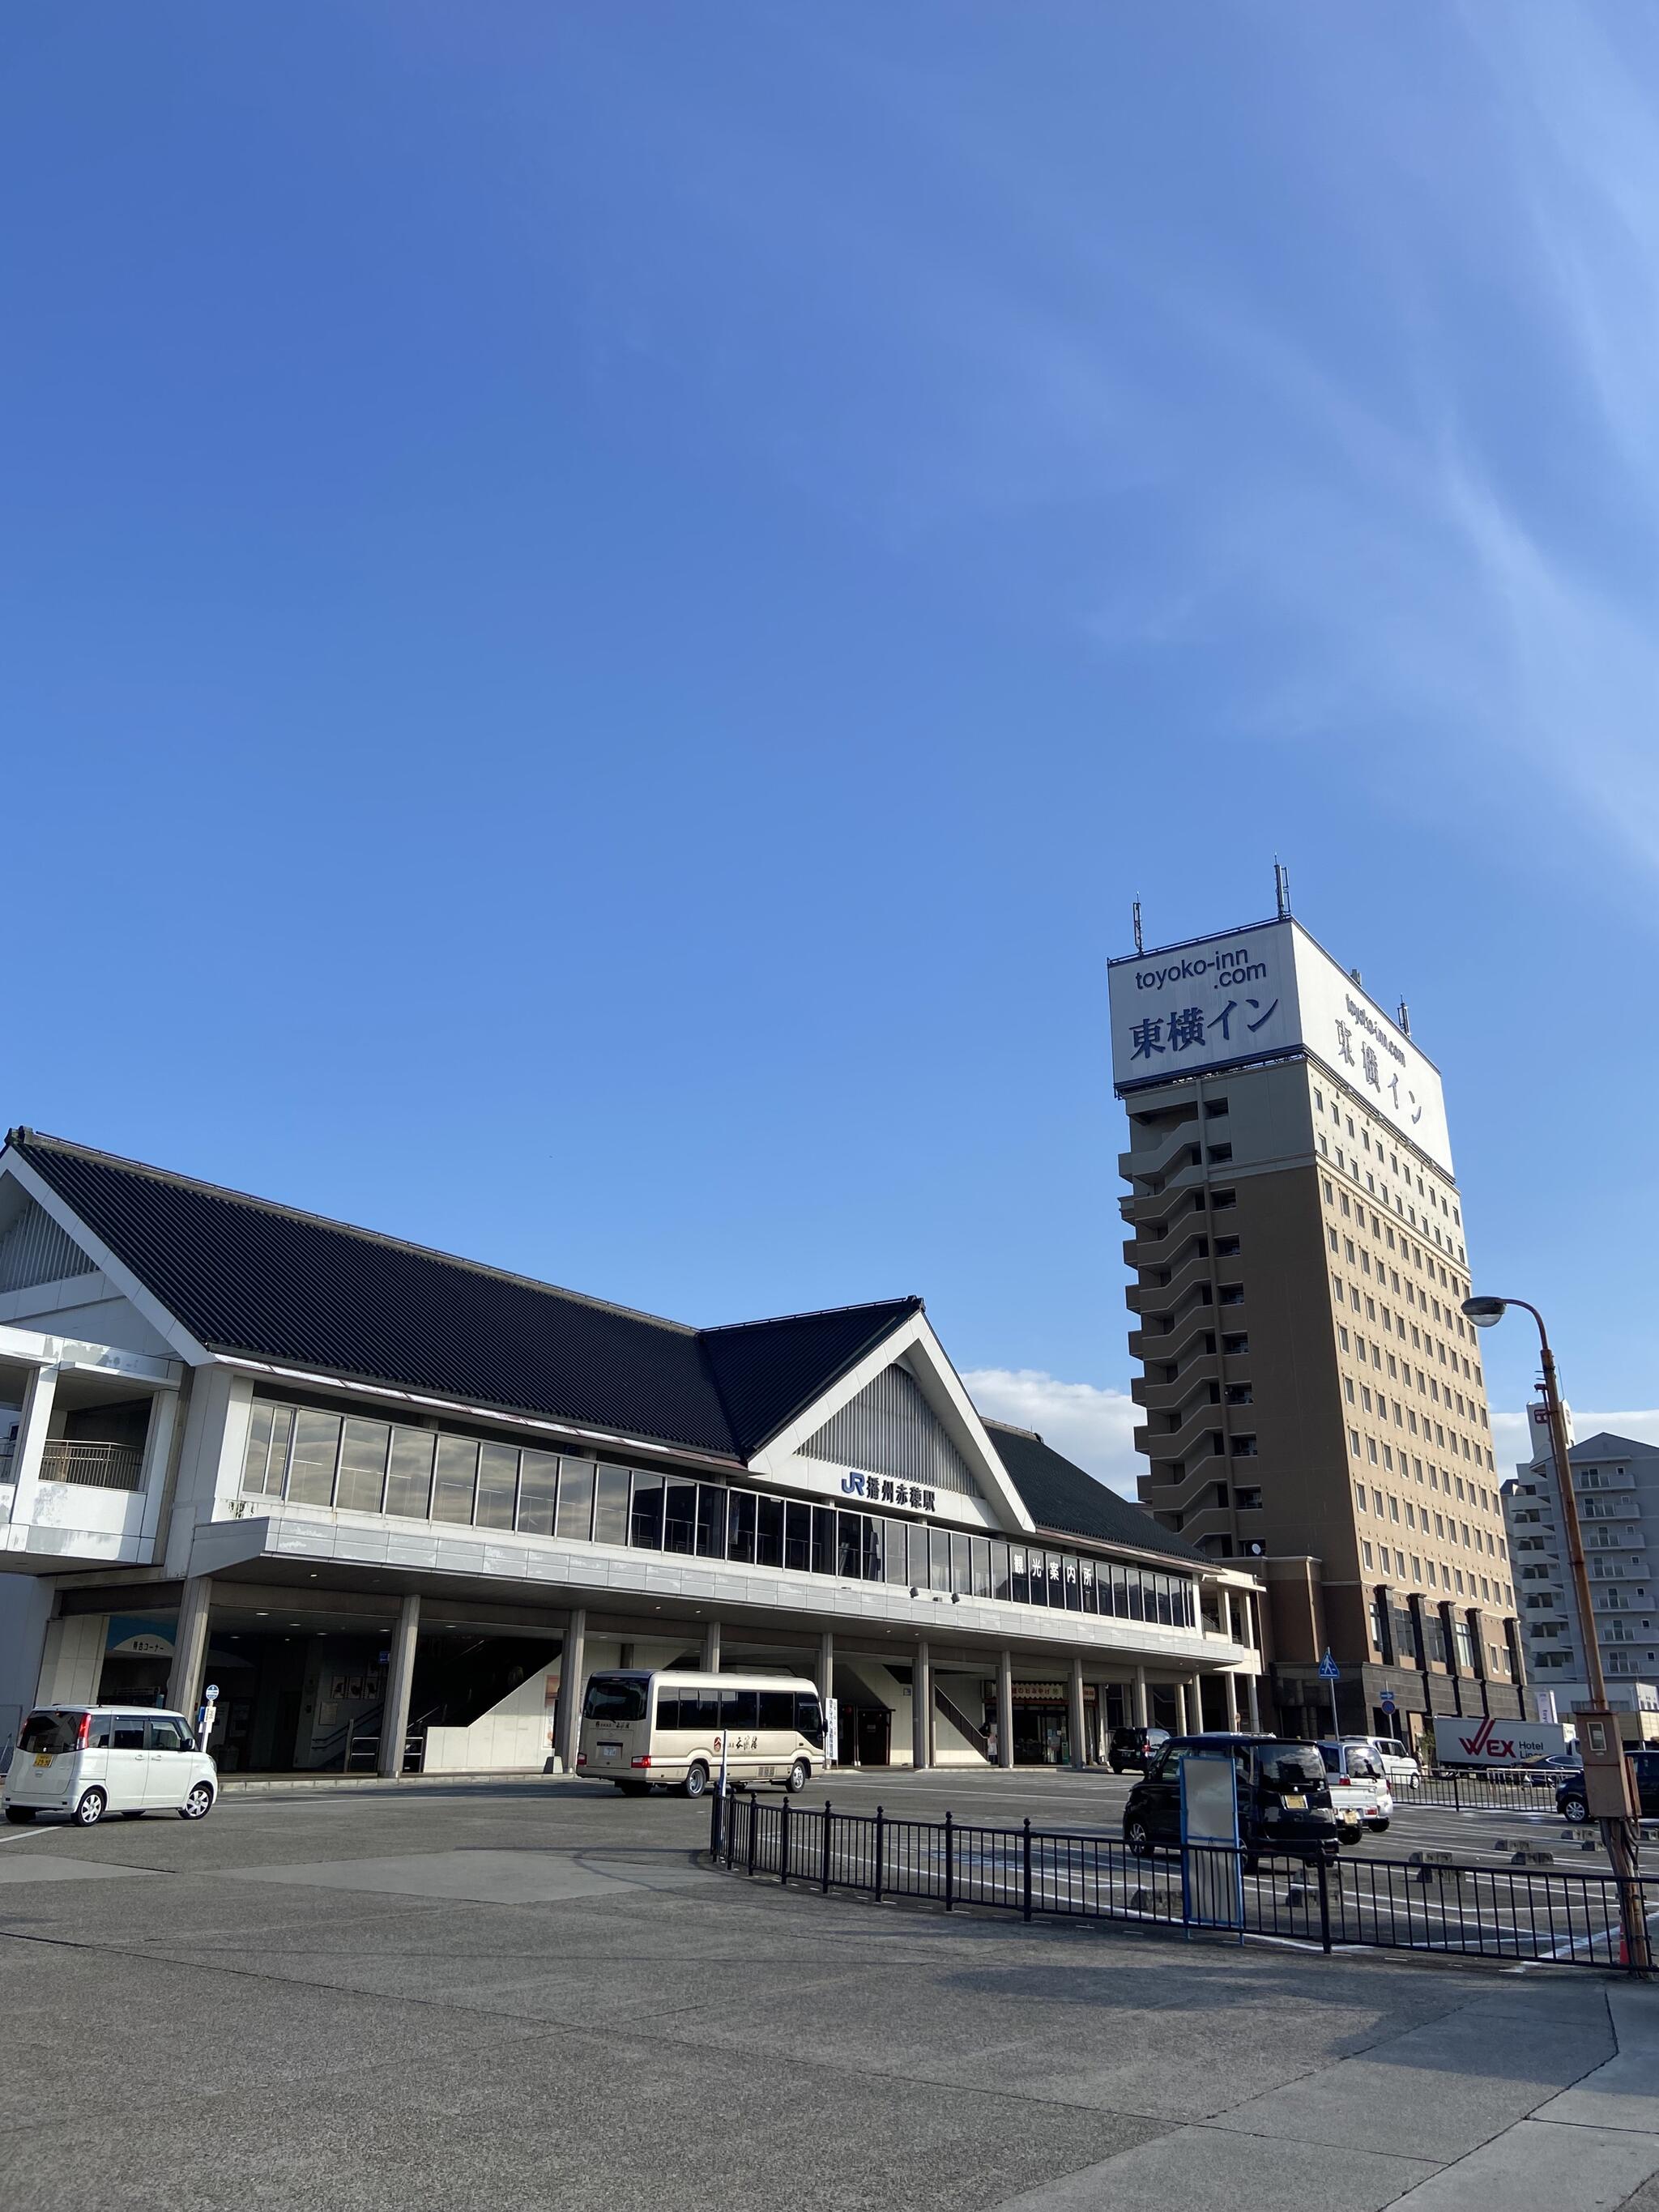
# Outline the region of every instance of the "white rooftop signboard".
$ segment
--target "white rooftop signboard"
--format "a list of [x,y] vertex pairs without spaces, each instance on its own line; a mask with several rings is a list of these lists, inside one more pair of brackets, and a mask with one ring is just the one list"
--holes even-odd
[[1299,1050],[1318,1060],[1364,1101],[1371,1112],[1450,1175],[1452,1165],[1439,1073],[1403,1031],[1294,920],[1286,918],[1132,956],[1108,963],[1114,1080],[1119,1092]]

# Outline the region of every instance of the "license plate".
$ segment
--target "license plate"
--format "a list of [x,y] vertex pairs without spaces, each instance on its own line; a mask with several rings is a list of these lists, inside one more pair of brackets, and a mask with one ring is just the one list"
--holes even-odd
[[1345,1826],[1358,1826],[1359,1823],[1359,1815],[1352,1810],[1344,1810],[1340,1816]]
[[1286,1810],[1299,1811],[1306,1810],[1307,1800],[1304,1794],[1286,1794],[1282,1800],[1283,1806]]
[[44,1752],[36,1753],[34,1757],[34,1763],[37,1768],[49,1767],[52,1763],[54,1754]]
[[598,1747],[602,1761],[614,1762],[621,1757],[622,1746],[613,1743],[600,1743]]

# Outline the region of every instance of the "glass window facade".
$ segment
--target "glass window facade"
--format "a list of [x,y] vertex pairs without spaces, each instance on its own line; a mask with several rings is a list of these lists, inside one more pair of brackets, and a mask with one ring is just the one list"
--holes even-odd
[[1198,1625],[1196,1586],[1188,1577],[1112,1559],[988,1538],[933,1525],[528,1449],[255,1400],[245,1460],[243,1492],[307,1504],[769,1566],[848,1581],[881,1582],[947,1594],[1188,1628]]

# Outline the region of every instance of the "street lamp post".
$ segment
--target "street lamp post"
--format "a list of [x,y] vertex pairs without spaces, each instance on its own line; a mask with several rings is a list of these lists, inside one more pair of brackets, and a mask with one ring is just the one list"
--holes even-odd
[[[1462,1314],[1478,1328],[1493,1327],[1510,1304],[1529,1312],[1537,1326],[1540,1345],[1542,1383],[1561,1519],[1581,1623],[1587,1686],[1591,1706],[1610,1711],[1571,1468],[1565,1418],[1555,1361],[1541,1313],[1526,1300],[1473,1296],[1462,1301]],[[1628,1819],[1602,1818],[1598,1825],[1619,1888],[1621,1924],[1628,1960],[1634,1968],[1646,1972],[1650,1964],[1645,1916],[1636,1881],[1635,1823]]]

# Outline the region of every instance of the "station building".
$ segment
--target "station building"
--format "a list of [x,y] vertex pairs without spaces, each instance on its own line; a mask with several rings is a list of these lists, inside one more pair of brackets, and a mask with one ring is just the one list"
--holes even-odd
[[713,1328],[688,1327],[20,1128],[0,1158],[0,1741],[33,1701],[146,1699],[193,1712],[208,1682],[218,1689],[212,1747],[224,1771],[538,1771],[570,1765],[582,1683],[596,1668],[677,1664],[797,1671],[838,1700],[843,1764],[1086,1764],[1116,1723],[1260,1725],[1263,1587],[1244,1565],[1207,1556],[1029,1433],[979,1415],[915,1297]]

